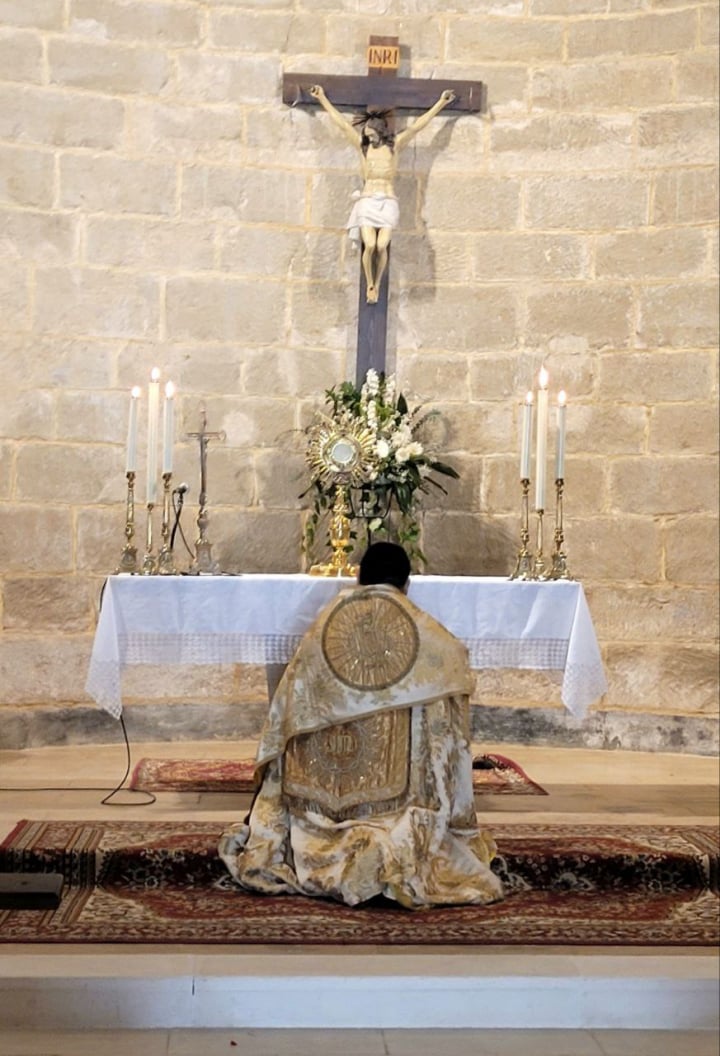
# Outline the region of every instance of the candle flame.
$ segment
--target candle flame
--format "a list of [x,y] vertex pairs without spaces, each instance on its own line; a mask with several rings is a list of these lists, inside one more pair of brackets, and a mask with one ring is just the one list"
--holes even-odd
[[141,395],[141,390],[139,386],[133,386],[131,391],[131,395],[132,399],[139,399]]
[[170,381],[168,381],[165,388],[165,394],[167,399],[173,399],[175,392],[175,388],[174,384]]
[[151,381],[155,382],[159,381],[160,375],[160,369],[156,367],[151,370]]
[[558,394],[557,401],[559,406],[565,406],[567,401],[567,396],[564,390],[560,390]]
[[543,365],[539,373],[539,384],[542,389],[546,389],[548,385],[549,377],[548,372]]
[[525,403],[529,405],[533,404],[533,399],[534,399],[532,391],[528,391],[525,398]]

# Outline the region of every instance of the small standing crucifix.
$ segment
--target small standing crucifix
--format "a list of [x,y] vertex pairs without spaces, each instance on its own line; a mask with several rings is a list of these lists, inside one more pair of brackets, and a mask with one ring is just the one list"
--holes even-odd
[[[358,386],[364,381],[368,369],[385,372],[390,240],[399,215],[393,184],[397,166],[397,152],[444,108],[465,112],[478,112],[485,108],[485,87],[481,82],[409,79],[396,77],[400,53],[398,38],[371,36],[368,49],[368,76],[321,76],[300,73],[286,74],[283,80],[283,101],[290,105],[314,102],[321,106],[361,154],[363,188],[354,205],[348,225],[352,237],[357,235],[362,244],[356,373]],[[423,111],[413,124],[395,135],[389,113],[398,110]],[[363,107],[364,113],[353,123],[338,110],[342,107]]]
[[199,440],[200,458],[200,479],[199,510],[197,519],[198,537],[195,542],[195,558],[190,569],[191,574],[215,574],[218,570],[218,564],[212,559],[211,544],[206,537],[206,533],[208,521],[207,506],[207,447],[210,439],[224,440],[227,435],[223,432],[212,432],[207,430],[207,417],[206,410],[203,405],[200,409],[200,430],[186,434],[187,438]]

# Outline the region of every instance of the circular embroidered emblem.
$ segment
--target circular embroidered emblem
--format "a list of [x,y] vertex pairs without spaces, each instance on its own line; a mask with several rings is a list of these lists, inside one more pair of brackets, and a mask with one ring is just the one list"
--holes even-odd
[[341,602],[326,623],[322,637],[323,654],[334,675],[348,687],[363,690],[376,690],[388,688],[406,676],[416,661],[420,638],[414,622],[400,603],[385,595],[357,593]]

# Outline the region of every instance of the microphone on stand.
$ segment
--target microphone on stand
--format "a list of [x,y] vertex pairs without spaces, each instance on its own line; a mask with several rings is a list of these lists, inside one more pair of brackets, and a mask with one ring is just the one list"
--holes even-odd
[[180,523],[180,519],[183,507],[185,494],[189,491],[189,487],[187,483],[182,483],[173,489],[173,502],[175,517],[170,539],[170,550],[174,548],[175,537]]

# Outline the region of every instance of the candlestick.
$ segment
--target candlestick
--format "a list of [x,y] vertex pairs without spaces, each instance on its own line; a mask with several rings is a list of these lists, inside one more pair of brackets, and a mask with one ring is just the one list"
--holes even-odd
[[570,580],[574,578],[570,573],[567,567],[567,558],[563,548],[564,537],[563,518],[563,499],[564,483],[563,479],[559,478],[555,480],[556,490],[556,511],[554,541],[554,549],[552,557],[552,566],[550,574],[550,578],[554,580]]
[[153,503],[147,503],[146,538],[145,551],[141,571],[142,575],[152,575],[156,573],[157,569],[156,557],[153,553],[153,545],[152,516],[154,505]]
[[529,580],[533,578],[533,567],[532,556],[528,550],[529,536],[529,488],[530,482],[528,478],[524,478],[521,482],[522,486],[522,501],[521,547],[518,553],[514,571],[509,578],[513,580]]
[[526,396],[523,411],[523,422],[520,475],[521,481],[530,479],[530,475],[531,442],[532,430],[533,406],[533,394],[530,390]]
[[161,531],[162,539],[162,546],[158,555],[157,566],[157,572],[161,575],[175,575],[176,571],[170,537],[171,481],[172,476],[171,472],[163,472],[163,506]]
[[537,526],[536,549],[531,579],[544,581],[550,578],[543,552],[543,526],[544,510],[541,508],[536,511],[537,515]]
[[168,382],[165,389],[164,413],[163,428],[163,448],[162,471],[163,477],[167,474],[171,474],[173,469],[174,420],[174,397],[175,389],[172,382]]
[[126,474],[135,474],[137,467],[136,463],[137,459],[137,442],[138,408],[139,398],[141,394],[140,388],[136,386],[131,389],[131,398],[130,402],[126,454]]
[[157,454],[159,407],[159,382],[160,372],[158,368],[153,368],[148,390],[148,417],[147,450],[146,502],[149,506],[155,504],[157,497]]
[[133,543],[134,535],[134,488],[135,474],[132,470],[126,473],[127,481],[126,512],[125,537],[126,541],[122,551],[116,573],[135,573],[137,569],[137,549]]
[[535,507],[538,512],[545,509],[545,491],[547,446],[548,408],[548,384],[549,376],[544,366],[539,373],[539,381],[536,441],[536,478]]
[[564,476],[565,443],[567,399],[565,391],[561,390],[558,394],[557,409],[557,429],[556,448],[555,477],[556,481],[561,480]]

